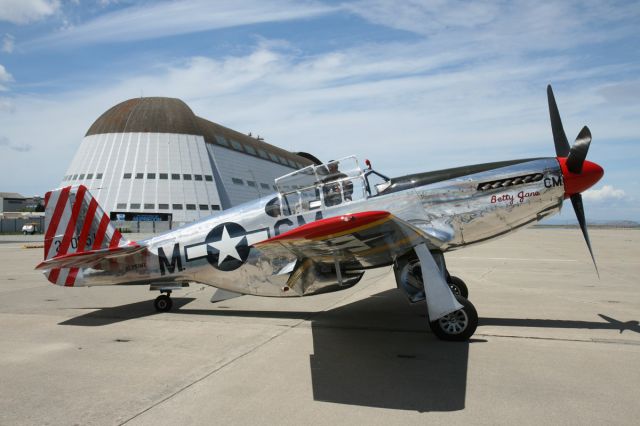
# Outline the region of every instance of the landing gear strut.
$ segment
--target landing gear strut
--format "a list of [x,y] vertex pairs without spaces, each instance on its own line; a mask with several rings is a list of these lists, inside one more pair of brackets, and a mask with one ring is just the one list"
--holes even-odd
[[156,310],[160,312],[167,312],[171,310],[172,306],[172,300],[170,297],[172,291],[169,290],[161,292],[167,294],[162,294],[155,299],[154,304]]

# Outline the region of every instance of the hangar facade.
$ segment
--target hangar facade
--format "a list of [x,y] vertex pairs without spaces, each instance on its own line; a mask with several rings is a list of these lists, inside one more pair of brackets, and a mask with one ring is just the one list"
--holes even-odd
[[173,98],[152,97],[130,99],[113,107],[100,116],[88,130],[62,181],[62,186],[81,184],[87,186],[104,210],[115,220],[134,220],[171,221],[176,224],[188,223],[244,202],[275,192],[274,179],[313,163],[309,159],[199,117],[183,101]]

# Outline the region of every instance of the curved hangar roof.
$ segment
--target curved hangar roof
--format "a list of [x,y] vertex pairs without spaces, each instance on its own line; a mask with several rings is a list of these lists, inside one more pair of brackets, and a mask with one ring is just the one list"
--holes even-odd
[[203,136],[206,142],[232,149],[273,162],[295,168],[301,168],[312,163],[310,160],[249,136],[196,116],[186,103],[179,99],[162,97],[147,97],[130,99],[114,106],[101,115],[91,126],[85,136],[110,133],[167,133],[197,135]]

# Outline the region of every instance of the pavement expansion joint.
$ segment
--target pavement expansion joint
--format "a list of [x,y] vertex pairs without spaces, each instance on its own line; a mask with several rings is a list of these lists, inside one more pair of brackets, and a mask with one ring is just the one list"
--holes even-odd
[[[296,328],[302,324],[312,320],[316,316],[321,314],[341,304],[347,299],[355,296],[358,292],[355,293],[342,298],[324,310],[316,312],[310,312],[309,316],[299,321],[293,325],[287,327],[280,332],[271,337],[260,344],[250,349],[217,367],[201,377],[182,387],[164,398],[118,424],[121,426],[126,424],[147,412],[169,400],[198,383],[208,378],[239,360],[244,358],[271,342],[292,330]],[[368,286],[362,289],[361,291],[367,288]]]
[[[124,425],[135,419],[143,414],[164,403],[186,390],[190,388],[196,384],[201,382],[234,363],[237,361],[246,357],[289,331],[291,329],[285,329],[257,345],[244,352],[230,360],[218,366],[211,371],[184,386],[157,402],[120,423],[119,426]],[[305,321],[304,319],[299,322]]]
[[549,337],[529,336],[515,335],[505,335],[481,333],[475,333],[475,336],[518,339],[539,340],[566,342],[595,343],[613,344],[632,345],[640,345],[640,341],[616,339],[601,339],[597,338],[583,339],[557,338]]

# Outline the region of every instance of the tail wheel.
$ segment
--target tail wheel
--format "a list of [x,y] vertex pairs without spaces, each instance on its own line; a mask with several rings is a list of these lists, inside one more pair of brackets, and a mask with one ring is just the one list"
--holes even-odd
[[430,327],[432,331],[439,339],[447,341],[467,341],[474,333],[478,324],[478,315],[473,304],[466,299],[456,295],[456,299],[463,307],[463,308],[430,322]]
[[469,293],[468,288],[466,284],[463,280],[458,277],[454,276],[449,276],[448,283],[454,295],[461,296],[467,300]]
[[172,300],[168,295],[162,294],[155,299],[154,304],[156,310],[160,312],[166,312],[171,310],[172,306]]

